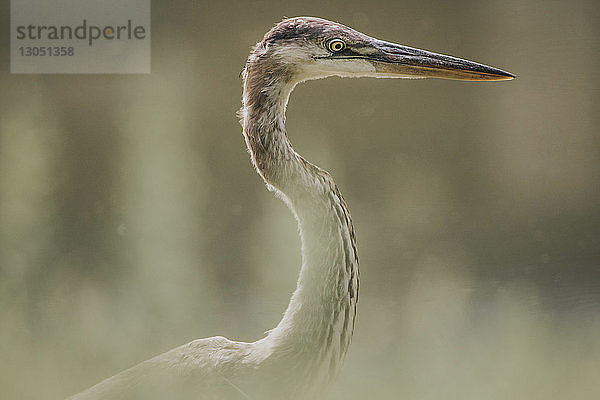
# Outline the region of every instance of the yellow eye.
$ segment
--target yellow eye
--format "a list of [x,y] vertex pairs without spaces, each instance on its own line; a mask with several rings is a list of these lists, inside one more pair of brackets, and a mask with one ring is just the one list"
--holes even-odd
[[346,45],[344,41],[340,39],[332,39],[327,43],[328,50],[334,53],[339,52],[345,49]]

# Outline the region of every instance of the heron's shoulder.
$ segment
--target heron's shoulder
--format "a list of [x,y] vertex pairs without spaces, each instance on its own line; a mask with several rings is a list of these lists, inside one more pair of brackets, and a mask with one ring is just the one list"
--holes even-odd
[[179,367],[184,371],[211,371],[215,372],[220,371],[241,365],[247,360],[251,359],[252,349],[251,344],[243,342],[233,341],[221,336],[212,337],[194,340],[174,350],[177,356]]
[[234,341],[222,336],[215,336],[213,337],[198,339],[192,341],[185,345],[188,351],[193,352],[216,351],[221,351],[225,352],[236,351],[234,352],[243,351],[249,349],[250,344],[245,342]]

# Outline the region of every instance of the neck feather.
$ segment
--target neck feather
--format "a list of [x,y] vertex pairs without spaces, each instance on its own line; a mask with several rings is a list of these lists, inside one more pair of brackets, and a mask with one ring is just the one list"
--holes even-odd
[[287,136],[284,125],[287,100],[296,82],[291,75],[270,65],[271,74],[260,73],[264,66],[249,62],[244,72],[244,90],[242,114],[243,133],[254,165],[267,184],[270,190],[274,190],[288,205],[298,221],[302,244],[302,265],[296,289],[281,322],[259,343],[273,350],[273,354],[289,354],[314,372],[326,367],[329,376],[336,374],[352,337],[358,293],[358,263],[353,226],[344,200],[330,175],[325,171],[307,161],[294,151]]

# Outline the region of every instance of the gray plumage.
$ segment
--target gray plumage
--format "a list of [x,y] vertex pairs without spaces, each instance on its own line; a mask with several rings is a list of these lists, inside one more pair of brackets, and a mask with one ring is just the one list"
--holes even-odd
[[159,398],[165,397],[264,399],[294,399],[315,395],[338,373],[351,341],[354,329],[359,286],[358,260],[354,228],[346,203],[330,175],[295,152],[290,143],[284,125],[287,100],[295,85],[302,81],[336,75],[348,77],[433,77],[476,80],[508,80],[513,76],[497,69],[468,61],[377,40],[340,24],[318,18],[300,17],[282,21],[267,33],[248,57],[243,73],[243,104],[240,114],[244,137],[254,166],[269,188],[285,201],[297,219],[302,243],[302,264],[296,288],[280,323],[261,339],[251,343],[237,342],[221,337],[196,340],[139,364],[110,378],[75,396],[70,399]]

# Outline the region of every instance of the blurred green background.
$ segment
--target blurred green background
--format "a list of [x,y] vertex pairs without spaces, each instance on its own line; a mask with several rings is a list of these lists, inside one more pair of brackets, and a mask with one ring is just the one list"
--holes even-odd
[[418,81],[332,78],[300,85],[291,96],[287,128],[297,151],[332,173],[346,198],[356,226],[361,267],[361,293],[355,337],[341,375],[328,395],[329,399],[591,399],[600,397],[600,261],[599,8],[598,1],[517,1],[465,0],[449,2],[418,0],[375,2],[268,1],[243,3],[197,1],[152,3],[152,74],[146,75],[9,75],[9,1],[0,6],[3,36],[0,69],[0,399],[60,399],[142,360],[193,339],[220,334],[239,340],[253,341],[277,323],[294,288],[300,260],[296,223],[284,205],[269,193],[251,167],[235,112],[240,107],[241,81],[238,75],[253,44],[283,16],[312,15],[339,21],[375,37],[486,63],[517,74],[513,82],[477,83],[434,80]]

